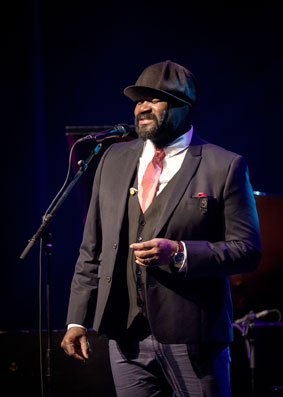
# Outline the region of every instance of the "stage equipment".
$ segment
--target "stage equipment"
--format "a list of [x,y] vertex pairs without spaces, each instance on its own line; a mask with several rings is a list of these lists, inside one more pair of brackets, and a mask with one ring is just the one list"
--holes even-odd
[[[66,178],[62,186],[50,204],[42,218],[42,222],[36,232],[28,242],[27,246],[20,255],[20,259],[24,260],[31,249],[38,240],[40,240],[40,253],[43,244],[44,244],[47,263],[46,299],[47,333],[46,365],[47,397],[53,396],[52,379],[52,366],[53,358],[51,322],[51,307],[50,302],[51,280],[50,274],[52,250],[52,234],[49,225],[54,219],[55,215],[66,199],[82,175],[87,169],[92,160],[99,152],[102,147],[102,142],[111,138],[122,138],[127,137],[133,128],[125,124],[119,124],[108,128],[90,127],[89,132],[84,128],[83,135],[73,143],[70,149],[69,161],[69,165]],[[75,146],[83,142],[89,142],[88,149],[88,155],[86,159],[77,161],[76,172],[74,177],[67,186],[67,182],[69,181],[72,161],[72,156]],[[44,382],[42,377],[41,381],[42,387],[42,394],[44,394]],[[82,133],[82,127],[73,127],[79,129]],[[41,369],[44,367],[41,361]],[[41,326],[39,330],[41,335]]]

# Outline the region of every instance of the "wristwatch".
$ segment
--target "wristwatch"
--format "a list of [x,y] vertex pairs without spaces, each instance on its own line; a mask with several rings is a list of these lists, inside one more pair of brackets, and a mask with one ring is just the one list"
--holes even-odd
[[182,265],[184,260],[184,248],[182,242],[178,241],[177,242],[177,248],[174,254],[173,255],[173,260],[175,267],[179,267],[179,269]]

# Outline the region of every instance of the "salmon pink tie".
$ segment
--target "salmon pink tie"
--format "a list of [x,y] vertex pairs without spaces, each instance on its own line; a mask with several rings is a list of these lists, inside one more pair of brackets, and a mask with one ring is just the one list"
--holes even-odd
[[142,179],[140,187],[138,192],[138,196],[140,205],[143,212],[143,214],[152,202],[157,193],[159,186],[159,178],[163,168],[163,164],[162,163],[165,156],[165,153],[163,149],[157,148],[155,151],[154,157],[148,165]]

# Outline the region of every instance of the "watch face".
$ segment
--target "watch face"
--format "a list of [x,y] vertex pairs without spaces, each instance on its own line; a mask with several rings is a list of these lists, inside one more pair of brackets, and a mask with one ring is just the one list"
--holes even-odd
[[184,257],[184,253],[182,252],[178,252],[180,253],[175,254],[173,258],[174,259],[174,263],[177,264],[181,263],[182,261],[183,263]]

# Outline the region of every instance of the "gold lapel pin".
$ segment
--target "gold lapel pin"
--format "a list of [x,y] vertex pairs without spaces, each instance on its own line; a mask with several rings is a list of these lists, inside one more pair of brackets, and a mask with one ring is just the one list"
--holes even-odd
[[133,197],[136,193],[137,195],[138,190],[133,187],[132,186],[129,190],[130,193]]

